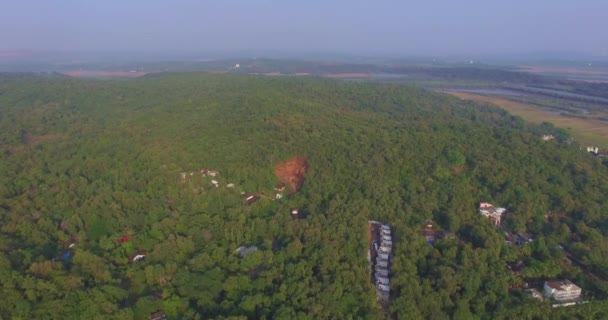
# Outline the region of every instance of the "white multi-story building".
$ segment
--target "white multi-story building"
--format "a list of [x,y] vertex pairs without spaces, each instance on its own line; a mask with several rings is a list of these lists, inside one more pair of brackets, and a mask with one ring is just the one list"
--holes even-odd
[[576,285],[569,280],[565,279],[566,280],[557,280],[545,281],[544,286],[544,295],[548,298],[552,298],[557,301],[568,301],[578,299],[580,296],[582,291],[581,288]]

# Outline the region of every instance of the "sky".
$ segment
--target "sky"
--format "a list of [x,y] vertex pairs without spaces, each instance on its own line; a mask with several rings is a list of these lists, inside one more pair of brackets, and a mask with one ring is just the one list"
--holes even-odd
[[440,55],[459,54],[519,54],[545,52],[572,52],[603,56],[608,56],[608,0],[512,0],[508,1],[478,0],[449,0],[407,1],[371,0],[367,1],[347,0],[197,0],[0,0],[0,50],[115,52],[236,52],[240,51],[261,52],[311,52],[324,53]]

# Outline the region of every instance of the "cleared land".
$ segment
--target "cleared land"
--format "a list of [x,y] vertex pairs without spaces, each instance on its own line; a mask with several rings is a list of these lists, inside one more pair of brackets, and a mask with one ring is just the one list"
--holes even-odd
[[322,75],[325,77],[336,79],[341,79],[360,78],[369,78],[371,75],[368,73],[328,73]]
[[308,167],[308,163],[306,158],[300,156],[296,156],[284,162],[280,163],[275,166],[275,173],[281,182],[289,185],[294,193],[302,184],[304,180],[304,177],[307,172]]
[[135,71],[131,71],[109,70],[70,70],[68,71],[64,71],[63,74],[74,77],[93,78],[99,78],[97,77],[106,78],[104,77],[113,78],[133,78],[140,77],[147,74],[149,72]]
[[495,105],[507,110],[512,113],[521,117],[528,121],[536,123],[549,122],[558,127],[565,129],[578,141],[583,144],[589,144],[601,146],[608,146],[608,124],[604,124],[597,121],[571,117],[566,117],[549,113],[534,106],[505,99],[468,93],[447,91],[441,91],[453,95],[462,99]]
[[565,78],[591,82],[608,82],[608,70],[603,68],[579,67],[569,67],[547,66],[522,66],[519,71],[542,75],[553,76],[557,76]]

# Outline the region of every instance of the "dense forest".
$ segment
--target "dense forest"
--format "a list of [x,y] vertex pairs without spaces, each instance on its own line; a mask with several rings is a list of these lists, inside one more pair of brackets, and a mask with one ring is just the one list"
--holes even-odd
[[[344,82],[318,79],[277,78],[193,73],[154,75],[132,80],[79,80],[59,76],[1,75],[0,89],[0,319],[144,319],[159,310],[172,319],[602,319],[608,318],[608,167],[570,143],[565,133],[549,124],[531,125],[502,110],[403,85]],[[394,234],[390,306],[385,311],[377,304],[375,289],[369,278],[367,224],[372,219],[390,223]],[[524,294],[520,288],[556,278],[568,278],[581,287],[587,304],[555,309]],[[302,187],[275,200],[265,196],[248,206],[240,193],[274,194],[276,165],[295,156],[306,158],[308,168]],[[533,234],[536,240],[521,246],[506,243],[503,232],[476,212],[479,201],[488,201],[509,209],[503,227]],[[455,234],[428,245],[420,231],[426,220],[433,220],[443,232]],[[306,212],[304,220],[290,218],[292,207]],[[235,252],[240,246],[259,248],[241,256]],[[522,273],[514,273],[507,267],[522,260]],[[205,169],[220,171],[216,178],[202,175]],[[555,134],[556,140],[542,141],[542,134]]]

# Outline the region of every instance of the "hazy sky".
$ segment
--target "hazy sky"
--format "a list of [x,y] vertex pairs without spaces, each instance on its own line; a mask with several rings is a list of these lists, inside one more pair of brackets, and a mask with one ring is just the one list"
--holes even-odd
[[549,52],[580,52],[601,55],[608,55],[608,0],[460,0],[398,1],[368,0],[219,0],[215,1],[173,0],[0,0],[0,50],[123,51],[146,51],[151,52],[170,51],[193,52],[250,50],[259,51],[359,53],[434,54],[475,54]]

